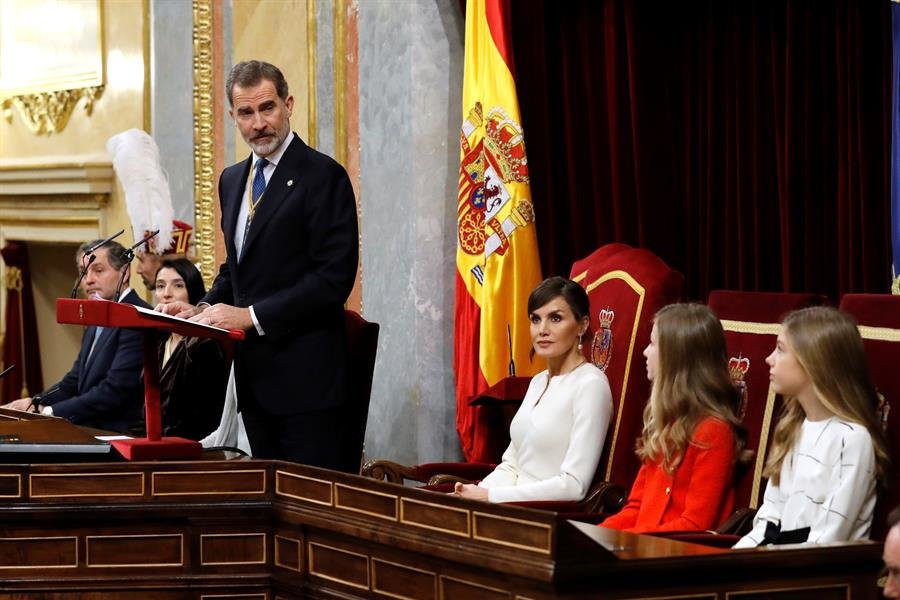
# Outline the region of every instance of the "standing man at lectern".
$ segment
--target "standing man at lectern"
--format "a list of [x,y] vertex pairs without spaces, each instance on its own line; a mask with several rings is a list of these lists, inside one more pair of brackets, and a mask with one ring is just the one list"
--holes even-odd
[[[22,398],[9,403],[5,407],[21,410],[35,410],[46,415],[65,418],[75,424],[124,433],[136,433],[143,430],[143,407],[144,391],[141,376],[143,362],[141,333],[135,330],[89,326],[85,331],[80,351],[71,369],[60,382],[34,398]],[[130,266],[125,249],[115,241],[108,241],[93,250],[94,260],[89,262],[89,250],[103,240],[96,240],[81,245],[76,255],[76,264],[80,273],[84,266],[89,266],[79,286],[88,299],[114,300],[115,291],[124,269],[124,285],[128,286]],[[149,307],[129,286],[119,296],[120,301],[143,307]]]
[[329,157],[308,147],[289,127],[294,102],[280,69],[268,63],[250,60],[234,66],[225,84],[231,116],[253,153],[247,159],[222,171],[218,187],[227,257],[206,297],[195,307],[182,303],[161,304],[157,309],[219,327],[245,330],[248,336],[237,348],[234,366],[238,403],[254,457],[283,459],[328,468],[338,466],[340,441],[336,439],[347,389],[347,345],[343,308],[354,283],[358,260],[358,238],[356,204],[350,181],[343,167]]

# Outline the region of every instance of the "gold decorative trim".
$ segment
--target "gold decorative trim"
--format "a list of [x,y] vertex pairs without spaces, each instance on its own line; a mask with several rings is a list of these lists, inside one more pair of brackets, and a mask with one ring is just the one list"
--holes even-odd
[[43,217],[37,218],[27,215],[16,215],[12,214],[8,215],[4,215],[0,214],[0,223],[6,222],[27,223],[53,225],[92,225],[99,226],[100,221],[99,217],[80,217],[75,216]]
[[348,153],[345,110],[346,96],[346,5],[345,0],[333,0],[333,43],[334,97],[335,159],[343,166],[347,166]]
[[[379,518],[393,522],[397,521],[399,512],[398,507],[398,498],[395,494],[391,494],[369,490],[343,484],[334,483],[335,495],[334,506],[339,509],[346,510]],[[386,497],[393,500],[394,504],[394,514],[391,516],[350,506],[340,504],[340,489],[344,489],[370,495]]]
[[13,121],[12,112],[13,106],[18,110],[29,130],[38,135],[57,133],[61,132],[66,126],[77,104],[81,99],[85,99],[84,110],[89,117],[92,113],[94,102],[102,95],[105,86],[101,85],[77,89],[17,95],[3,100],[0,104],[5,120],[9,123]]
[[469,586],[491,591],[497,593],[509,595],[509,591],[504,589],[489,586],[441,574],[439,577],[439,596],[441,600],[447,598],[444,593],[443,581],[454,581]]
[[[413,526],[467,538],[471,536],[472,528],[471,515],[468,510],[452,507],[440,504],[416,500],[408,498],[400,498],[400,523]],[[414,521],[407,520],[405,514],[405,508],[407,503],[423,506],[428,506],[438,508],[442,510],[460,513],[466,516],[466,532],[462,532],[446,528],[443,528]]]
[[200,594],[200,600],[222,598],[233,600],[237,599],[242,600],[253,598],[258,598],[264,600],[268,600],[269,597],[267,592],[260,593],[238,594]]
[[437,587],[438,575],[436,571],[429,571],[390,561],[373,557],[371,559],[371,587],[373,592],[386,596],[403,600],[417,600],[412,596],[405,596],[386,591],[379,589],[376,566],[377,563],[394,566],[401,569],[412,571],[432,576],[434,579],[434,597],[438,598],[438,591]]
[[[151,495],[156,496],[184,496],[207,495],[253,495],[264,494],[266,490],[265,470],[245,469],[247,470],[187,471],[163,471],[153,472],[151,478]],[[198,475],[230,475],[233,474],[256,474],[261,476],[261,489],[244,491],[224,491],[220,490],[204,492],[199,491],[179,492],[156,492],[157,483],[156,479],[158,475],[171,476],[177,477],[182,476],[194,478]]]
[[580,273],[570,278],[574,281],[579,283],[586,278],[588,272],[589,271],[585,270]]
[[[473,511],[472,516],[473,529],[472,538],[476,540],[486,541],[491,543],[531,551],[538,552],[549,555],[551,550],[552,527],[548,524],[525,520],[488,514],[476,511]],[[542,529],[546,530],[547,539],[545,547],[532,546],[510,542],[492,537],[487,537],[479,534],[478,529],[479,516],[499,521],[521,524],[537,529]]]
[[751,595],[758,595],[763,592],[767,593],[776,592],[802,591],[813,590],[838,589],[843,588],[846,593],[846,600],[850,600],[850,586],[846,584],[835,583],[830,585],[811,585],[807,586],[801,585],[789,587],[767,588],[763,588],[734,592],[726,592],[725,596],[726,600],[733,598],[738,598]]
[[3,537],[0,542],[13,542],[36,541],[72,540],[74,546],[75,562],[72,564],[59,564],[61,565],[45,564],[13,565],[6,565],[0,564],[0,569],[43,569],[66,568],[78,568],[78,538],[75,536],[56,536],[54,537]]
[[862,337],[865,339],[872,340],[894,342],[900,342],[900,329],[881,327],[859,325],[858,328]]
[[307,136],[307,144],[313,148],[317,148],[317,37],[316,4],[315,0],[307,0],[306,4],[307,28],[307,99],[308,103],[307,120],[308,131]]
[[151,66],[152,62],[151,53],[151,40],[152,34],[150,25],[152,17],[151,13],[150,0],[142,0],[142,14],[143,18],[142,29],[143,42],[142,43],[143,65],[143,130],[149,134],[152,134],[152,106],[151,91],[152,87]]
[[628,382],[638,327],[642,312],[645,295],[645,288],[638,283],[629,273],[621,270],[614,270],[604,274],[586,287],[586,292],[589,293],[598,286],[607,281],[614,279],[619,279],[623,281],[634,290],[638,297],[638,303],[635,313],[625,366],[622,387],[616,412],[616,421],[610,448],[611,449],[606,468],[605,479],[609,480],[615,456],[615,450],[621,422],[621,418],[626,394],[628,387]]
[[773,416],[776,393],[770,382],[768,390],[760,437],[759,445],[756,458],[750,502],[750,508],[754,509],[758,508],[758,503],[757,499],[759,495],[767,450],[769,433]]
[[[303,557],[302,554],[303,541],[276,534],[273,541],[274,553],[274,564],[279,567],[294,571],[302,574]],[[295,565],[291,565],[281,562],[278,540],[282,540],[286,542],[294,543],[297,547],[297,555],[298,563]]]
[[[275,492],[278,495],[325,506],[334,506],[334,489],[331,481],[304,476],[287,472],[278,469],[275,474],[275,483],[276,487]],[[328,502],[312,498],[304,497],[282,491],[279,476],[281,475],[297,479],[319,483],[328,485],[330,498]]]
[[215,135],[213,57],[213,13],[212,0],[192,0],[193,20],[194,140],[194,189],[196,254],[205,285],[209,289],[216,274],[215,253],[215,242],[216,228],[214,207],[216,186],[215,175]]
[[746,321],[728,320],[722,319],[720,321],[724,330],[739,333],[763,335],[773,335],[777,336],[781,331],[782,327],[781,323],[763,323]]
[[[0,479],[5,478],[15,478],[17,483],[18,492],[15,495],[11,494],[0,494],[0,498],[20,498],[22,495],[22,476],[17,474],[0,474]],[[2,340],[2,336],[0,336],[0,340]]]
[[[89,535],[85,536],[85,563],[88,568],[120,568],[147,567],[184,566],[184,534],[133,534],[131,535]],[[180,555],[179,562],[165,563],[103,563],[91,564],[90,553],[90,544],[92,539],[100,540],[109,539],[117,539],[119,538],[154,538],[158,539],[167,538],[177,538],[179,542],[179,549]]]
[[[308,562],[308,573],[327,580],[338,582],[358,589],[370,590],[371,580],[371,567],[370,558],[368,555],[350,551],[321,543],[313,542],[308,542],[307,546]],[[331,575],[327,575],[316,571],[313,566],[315,557],[314,548],[317,547],[327,549],[340,553],[363,558],[366,562],[366,574],[367,584],[363,585],[336,577]]]
[[[248,565],[265,564],[267,559],[266,534],[254,532],[252,533],[238,533],[216,534],[200,534],[200,563],[205,566],[218,565],[222,566],[231,565]],[[260,560],[240,561],[206,561],[203,559],[204,553],[204,543],[206,538],[262,538],[261,544],[262,550],[262,557]]]
[[[29,496],[32,498],[72,498],[95,497],[140,497],[144,495],[145,491],[145,481],[144,474],[140,472],[102,473],[55,473],[29,474]],[[121,493],[112,493],[105,491],[94,493],[37,494],[34,491],[34,483],[36,479],[43,478],[50,478],[59,477],[63,478],[82,477],[136,477],[140,478],[140,492],[129,493],[125,492]]]

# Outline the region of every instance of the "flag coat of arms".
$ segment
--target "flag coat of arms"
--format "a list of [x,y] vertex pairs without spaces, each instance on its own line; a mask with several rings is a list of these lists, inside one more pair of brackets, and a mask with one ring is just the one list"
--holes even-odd
[[538,370],[528,357],[531,346],[527,310],[527,295],[541,279],[525,145],[515,86],[507,25],[508,4],[501,0],[468,0],[466,20],[462,123],[460,134],[461,160],[459,175],[454,367],[456,376],[457,428],[466,461],[487,461],[480,410],[469,405],[470,398],[509,375],[513,364],[518,375],[532,375]]

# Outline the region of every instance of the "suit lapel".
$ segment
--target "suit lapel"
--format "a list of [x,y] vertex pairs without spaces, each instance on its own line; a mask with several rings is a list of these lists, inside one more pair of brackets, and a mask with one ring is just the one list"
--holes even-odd
[[227,195],[223,195],[222,199],[223,233],[226,243],[228,254],[236,257],[236,250],[234,236],[238,216],[245,191],[252,155],[244,161],[242,169],[234,169],[235,175],[231,181],[223,181],[223,186],[227,191]]
[[284,204],[285,199],[301,184],[300,172],[297,168],[298,163],[305,155],[307,148],[299,136],[295,135],[279,162],[266,187],[266,191],[253,218],[251,228],[244,245],[242,257],[246,255],[267,224]]

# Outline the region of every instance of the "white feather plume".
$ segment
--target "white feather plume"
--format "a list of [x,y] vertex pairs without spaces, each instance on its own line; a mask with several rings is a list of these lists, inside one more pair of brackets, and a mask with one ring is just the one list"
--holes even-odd
[[172,222],[174,213],[168,181],[160,163],[158,147],[151,136],[139,129],[130,129],[110,137],[105,147],[112,158],[114,169],[124,188],[127,211],[131,221],[135,243],[143,238],[146,232],[159,229],[159,234],[154,238],[153,251],[160,254],[172,244]]

